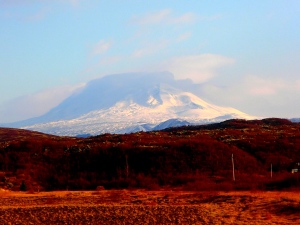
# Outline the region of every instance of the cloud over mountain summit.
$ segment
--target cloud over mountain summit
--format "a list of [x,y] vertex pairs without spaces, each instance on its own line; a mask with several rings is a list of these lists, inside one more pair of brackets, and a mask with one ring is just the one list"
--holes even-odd
[[197,124],[223,120],[233,118],[251,118],[250,116],[235,109],[227,107],[222,107],[206,102],[193,93],[188,91],[193,83],[182,80],[175,80],[173,74],[166,72],[158,73],[133,73],[109,75],[102,78],[90,81],[86,86],[73,94],[58,105],[42,116],[17,123],[13,126],[16,126],[48,133],[63,135],[76,135],[85,133],[96,134],[108,132],[111,133],[124,133],[139,129],[150,130],[160,124],[168,120],[173,119],[183,120],[188,122]]

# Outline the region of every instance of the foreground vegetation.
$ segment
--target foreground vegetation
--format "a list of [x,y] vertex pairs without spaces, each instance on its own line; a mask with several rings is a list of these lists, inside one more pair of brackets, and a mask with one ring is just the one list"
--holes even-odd
[[299,193],[281,192],[200,192],[167,191],[117,190],[119,191],[64,192],[24,193],[0,191],[0,224],[47,224],[299,224],[300,220],[300,197]]
[[[141,188],[156,190],[162,187],[196,191],[203,190],[268,190],[299,189],[299,173],[292,174],[291,170],[300,160],[300,125],[283,119],[266,119],[249,121],[239,120],[232,120],[217,124],[201,126],[193,126],[169,129],[164,131],[148,132],[120,135],[106,134],[88,138],[60,137],[24,130],[4,128],[0,128],[0,187],[11,190],[36,191],[71,190],[95,190],[98,186],[102,186],[106,189]],[[232,159],[234,155],[235,180],[233,182]]]

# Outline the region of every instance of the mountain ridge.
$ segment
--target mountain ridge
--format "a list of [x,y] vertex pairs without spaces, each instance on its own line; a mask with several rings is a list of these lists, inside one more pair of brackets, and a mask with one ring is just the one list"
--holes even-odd
[[162,72],[158,73],[134,73],[109,75],[102,78],[90,81],[84,88],[72,95],[47,113],[39,117],[17,123],[12,126],[59,135],[76,136],[82,134],[87,134],[95,135],[103,133],[127,133],[139,131],[148,131],[162,123],[171,119],[184,120],[192,124],[200,124],[212,122],[219,122],[226,119],[241,118],[251,119],[252,117],[233,108],[216,106],[203,100],[198,96],[193,93],[185,91],[181,86],[181,81],[175,80],[173,75],[168,72]]

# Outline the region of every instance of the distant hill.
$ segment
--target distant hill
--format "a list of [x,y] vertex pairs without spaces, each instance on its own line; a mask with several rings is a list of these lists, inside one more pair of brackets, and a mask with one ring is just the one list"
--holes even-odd
[[[98,186],[103,186],[107,189],[116,188],[140,188],[157,189],[161,187],[180,188],[191,190],[268,189],[279,189],[293,187],[299,187],[296,174],[291,174],[291,169],[300,162],[300,124],[283,119],[270,118],[262,120],[230,120],[220,123],[197,126],[190,125],[176,128],[169,128],[162,131],[142,132],[127,134],[105,134],[86,138],[64,137],[50,135],[26,130],[6,128],[0,128],[0,187],[19,191],[23,179],[30,190],[87,190],[94,189]],[[232,181],[232,155],[234,159],[236,182]],[[270,175],[271,164],[273,175],[272,179]]]
[[290,121],[298,123],[300,122],[300,118],[294,118],[290,119]]
[[186,126],[191,125],[191,123],[187,121],[178,119],[171,119],[166,121],[165,121],[159,124],[152,129],[153,130],[161,130],[169,128],[178,127]]

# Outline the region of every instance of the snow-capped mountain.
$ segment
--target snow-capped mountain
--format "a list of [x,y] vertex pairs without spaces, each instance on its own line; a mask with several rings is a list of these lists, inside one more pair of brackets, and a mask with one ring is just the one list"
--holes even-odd
[[294,118],[290,119],[291,122],[298,123],[300,122],[300,118]]
[[19,127],[58,135],[69,135],[88,134],[95,135],[103,133],[124,133],[162,129],[172,126],[217,122],[227,119],[238,118],[244,118],[248,119],[254,118],[233,108],[217,106],[206,102],[194,94],[186,91],[181,88],[180,81],[175,80],[172,74],[167,72],[160,73],[137,73],[112,75],[91,81],[79,92],[75,93],[43,116],[20,122],[15,125]]
[[185,120],[179,119],[170,119],[168,120],[163,122],[154,127],[152,130],[161,130],[171,127],[175,127],[186,126],[191,125],[191,123]]

